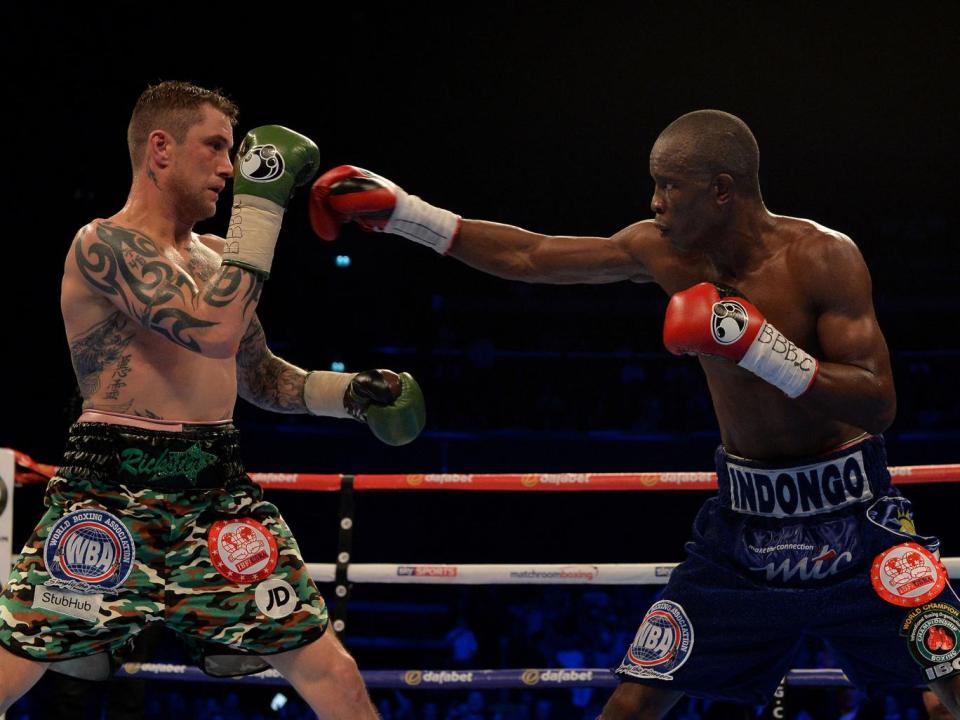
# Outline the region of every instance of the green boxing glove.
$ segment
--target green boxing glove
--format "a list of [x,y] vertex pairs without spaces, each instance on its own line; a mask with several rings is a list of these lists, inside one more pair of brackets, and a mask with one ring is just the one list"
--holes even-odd
[[307,137],[279,125],[268,125],[251,130],[243,140],[234,163],[234,192],[233,209],[224,247],[223,263],[239,266],[268,277],[285,208],[297,187],[310,181],[319,168],[319,152],[315,143]]
[[366,423],[377,438],[388,445],[397,446],[412,442],[421,432],[425,425],[425,402],[421,389],[413,377],[408,373],[397,374],[389,370],[368,370],[357,374],[351,381],[344,395],[344,407],[354,417]]

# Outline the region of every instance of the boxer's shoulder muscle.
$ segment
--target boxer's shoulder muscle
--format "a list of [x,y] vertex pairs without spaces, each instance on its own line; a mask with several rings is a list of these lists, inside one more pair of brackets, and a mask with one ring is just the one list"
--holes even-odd
[[[198,326],[193,317],[200,286],[219,266],[219,258],[198,240],[193,241],[190,253],[183,253],[171,244],[158,242],[140,230],[118,222],[116,217],[92,221],[78,232],[69,250],[65,268],[65,282],[76,280],[84,286],[88,295],[106,299],[146,327],[152,327],[157,313],[175,316],[192,327]],[[199,321],[199,325],[208,326],[209,322]]]
[[811,220],[788,217],[779,217],[777,229],[792,259],[809,263],[821,263],[827,260],[836,261],[851,260],[855,254],[859,258],[859,252],[851,238],[841,232],[822,225]]
[[201,284],[206,282],[220,268],[225,241],[220,237],[213,235],[195,235],[193,244],[190,250],[187,269],[196,281]]
[[800,279],[806,292],[815,303],[827,301],[842,290],[859,294],[870,291],[870,276],[861,252],[852,239],[843,233],[808,220],[793,218],[781,218],[782,224],[789,239],[786,245],[786,262],[788,269]]
[[84,279],[77,257],[83,244],[89,242],[87,238],[91,235],[96,233],[96,227],[103,220],[93,220],[78,230],[71,243],[64,262],[64,270],[61,289],[61,304],[65,320],[69,321],[71,316],[84,312],[88,312],[93,308],[100,308],[103,316],[111,312],[110,303],[94,291]]
[[645,220],[634,224],[622,231],[625,235],[623,242],[627,245],[638,266],[644,269],[645,278],[637,281],[642,282],[655,282],[669,294],[685,289],[698,282],[717,279],[710,274],[708,266],[702,253],[696,251],[680,252],[661,233],[656,227],[653,220]]
[[630,279],[633,282],[643,283],[656,281],[656,268],[662,263],[662,238],[651,220],[644,220],[631,224],[614,235],[611,240],[622,248],[623,252],[632,259],[636,272]]
[[210,234],[196,234],[195,237],[198,243],[205,248],[210,250],[218,256],[222,256],[225,243],[225,240],[221,237]]

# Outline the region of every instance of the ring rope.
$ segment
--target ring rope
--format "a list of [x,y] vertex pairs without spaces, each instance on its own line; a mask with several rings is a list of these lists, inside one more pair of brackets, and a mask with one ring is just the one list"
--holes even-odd
[[[488,584],[519,585],[665,585],[677,563],[561,564],[429,564],[351,563],[347,570],[347,580],[352,583],[469,585]],[[335,582],[337,565],[330,563],[306,563],[309,574],[315,582]],[[950,557],[940,559],[952,580],[960,580],[960,557]]]
[[[404,689],[449,690],[471,688],[494,689],[544,689],[586,687],[615,687],[619,682],[611,670],[604,668],[528,668],[524,669],[501,669],[425,670],[417,669],[363,670],[361,674],[367,687],[377,689]],[[288,685],[287,681],[274,669],[255,674],[228,678],[209,676],[194,666],[166,663],[125,663],[117,670],[116,677],[123,678],[195,682],[224,682],[266,685]],[[835,668],[789,670],[784,681],[789,686],[851,686],[850,682],[842,670]]]
[[[574,491],[590,490],[603,491],[670,490],[717,490],[717,477],[715,472],[682,472],[608,473],[423,474],[348,475],[330,474],[264,472],[249,473],[255,482],[268,489],[315,491],[340,491],[345,478],[351,478],[354,491],[393,490]],[[937,464],[931,465],[894,466],[889,468],[894,484],[901,485],[960,482],[960,464]],[[56,466],[38,463],[22,452],[14,451],[18,468],[16,479],[18,484],[45,482],[56,473]]]

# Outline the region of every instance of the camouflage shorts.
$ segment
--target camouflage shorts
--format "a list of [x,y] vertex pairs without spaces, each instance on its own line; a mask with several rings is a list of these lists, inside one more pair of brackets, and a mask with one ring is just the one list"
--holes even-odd
[[293,536],[274,505],[262,500],[262,491],[243,473],[236,451],[236,431],[230,426],[179,433],[159,432],[83,422],[73,427],[62,467],[49,484],[44,502],[48,509],[22,551],[0,599],[0,643],[14,653],[39,661],[62,661],[101,653],[116,654],[150,621],[159,620],[182,635],[197,654],[221,657],[220,665],[206,663],[205,669],[217,675],[260,670],[265,665],[248,656],[284,652],[314,641],[327,629],[327,609],[305,566]]

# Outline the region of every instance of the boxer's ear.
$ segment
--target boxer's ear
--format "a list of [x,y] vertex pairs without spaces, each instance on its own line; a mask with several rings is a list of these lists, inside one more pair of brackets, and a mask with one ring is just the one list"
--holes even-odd
[[735,189],[735,181],[732,176],[726,173],[721,173],[714,177],[712,187],[715,200],[719,206],[729,203],[732,199]]
[[165,168],[171,162],[172,147],[175,143],[173,137],[167,132],[161,129],[158,129],[151,132],[147,138],[146,149],[147,156],[153,165],[160,168]]

